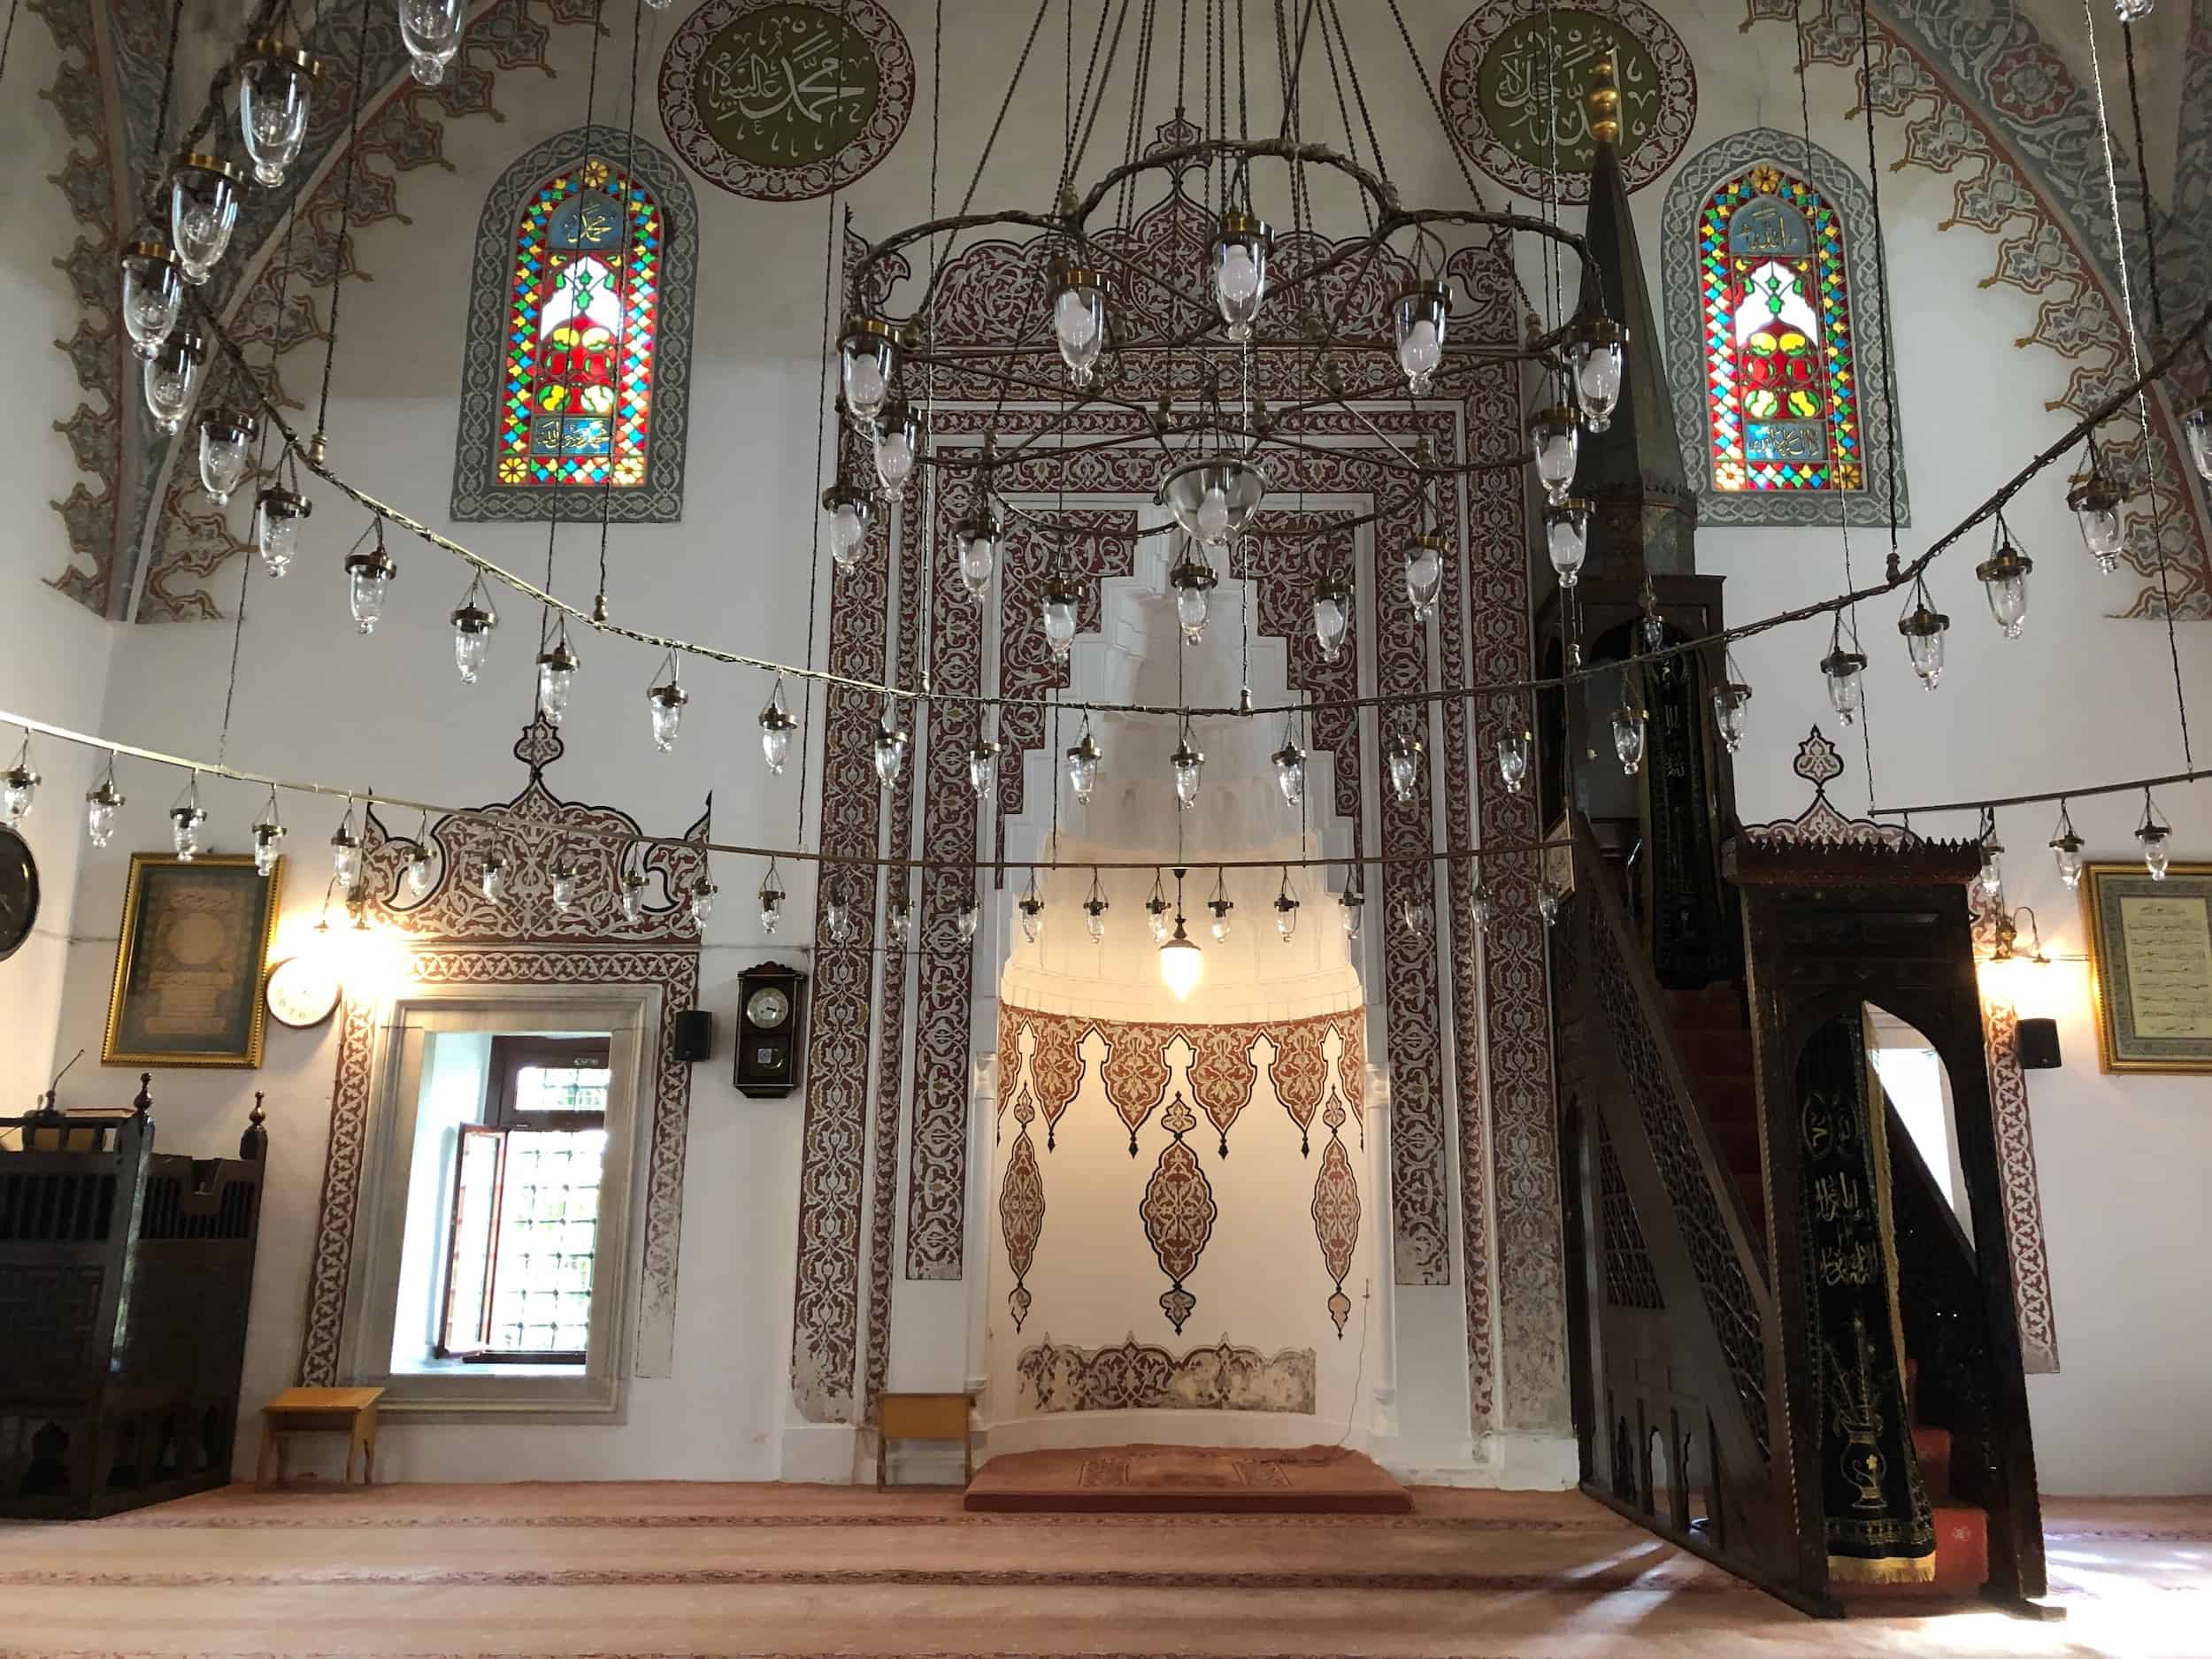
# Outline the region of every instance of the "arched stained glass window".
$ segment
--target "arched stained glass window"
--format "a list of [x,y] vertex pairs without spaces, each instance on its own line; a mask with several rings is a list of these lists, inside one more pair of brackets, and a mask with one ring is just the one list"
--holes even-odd
[[1711,488],[1723,491],[1863,489],[1865,481],[1843,231],[1839,215],[1810,186],[1770,165],[1760,165],[1729,180],[1707,199],[1699,229],[1702,271]]
[[598,128],[549,140],[511,166],[488,198],[479,230],[453,509],[457,519],[611,517],[626,521],[675,519],[680,513],[695,235],[690,192],[674,165],[651,146],[638,142],[626,184],[618,160],[632,154],[629,135]]
[[[1887,426],[1878,391],[1880,297],[1871,280],[1871,259],[1855,246],[1865,193],[1843,163],[1795,137],[1760,131],[1726,139],[1686,162],[1668,193],[1670,238],[1664,255],[1670,354],[1677,419],[1701,522],[1770,524],[1880,523],[1889,513]],[[1901,478],[1897,506],[1906,511]]]

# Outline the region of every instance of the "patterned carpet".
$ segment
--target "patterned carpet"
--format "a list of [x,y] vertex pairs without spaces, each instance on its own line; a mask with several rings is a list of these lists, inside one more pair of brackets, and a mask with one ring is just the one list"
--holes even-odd
[[728,1655],[750,1659],[1034,1659],[1078,1655],[1097,1659],[1550,1659],[1935,1655],[2203,1655],[2212,1648],[2212,1502],[2053,1502],[2047,1526],[2060,1624],[2024,1624],[1992,1612],[1812,1623],[1574,1495],[1418,1490],[1413,1516],[965,1515],[957,1493],[661,1483],[219,1492],[90,1525],[0,1526],[0,1654],[69,1659],[76,1655]]

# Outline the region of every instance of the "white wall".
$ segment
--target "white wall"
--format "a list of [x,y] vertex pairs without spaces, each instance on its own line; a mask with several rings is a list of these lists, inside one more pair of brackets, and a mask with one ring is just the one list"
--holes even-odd
[[[2198,1189],[2212,1146],[2201,1083],[2100,1076],[2078,965],[2052,970],[2068,1065],[2030,1080],[2064,1373],[2032,1384],[2045,1483],[2055,1491],[2212,1488],[2212,1443],[2170,1431],[2212,1413],[2212,1333],[2193,1286],[2212,1229]],[[709,928],[702,991],[724,1049],[694,1075],[674,1376],[635,1384],[626,1423],[605,1428],[387,1429],[385,1465],[397,1478],[771,1477],[783,1471],[801,1101],[748,1102],[726,1079],[738,970],[790,949],[811,903],[805,872],[787,868],[793,923],[766,941],[748,903],[725,902]],[[686,517],[680,525],[613,531],[607,590],[615,618],[771,655],[797,656],[805,641],[825,204],[749,203],[697,180],[702,235]],[[427,548],[402,542],[391,618],[370,640],[349,626],[337,562],[365,520],[318,485],[311,536],[289,580],[252,579],[230,752],[241,765],[466,804],[507,796],[523,779],[506,750],[527,711],[533,616],[510,601],[484,682],[455,680],[444,616],[465,586],[460,567]],[[1886,603],[1866,612],[1871,727],[1882,802],[1952,798],[2179,767],[2162,629],[2103,615],[2113,603],[2073,537],[2055,474],[2024,495],[2012,518],[2037,566],[2027,638],[2001,642],[1970,580],[1971,545],[1939,565],[1933,586],[1953,618],[1951,670],[1932,696],[1910,681]],[[348,288],[329,431],[337,465],[497,560],[541,570],[545,528],[446,522],[471,237],[483,196],[511,157],[580,120],[587,41],[565,27],[552,37],[559,79],[502,81],[503,121],[450,125],[442,167],[408,173],[397,188],[408,219],[358,233],[368,281]],[[2046,408],[2070,366],[2046,351],[2016,349],[2039,302],[2008,287],[1981,288],[1997,243],[1967,226],[1941,233],[1955,181],[1916,168],[1885,173],[1901,406],[1916,520],[1904,544],[1913,553],[2063,426]],[[62,565],[58,521],[42,506],[72,481],[67,447],[49,429],[78,399],[61,355],[23,352],[0,430],[22,528],[0,557],[0,702],[166,750],[213,751],[231,644],[227,625],[141,626],[112,650],[108,628],[40,585]],[[680,829],[711,788],[720,840],[784,841],[796,816],[797,774],[762,776],[750,718],[766,692],[757,675],[698,671],[678,756],[649,752],[643,697],[657,654],[592,637],[555,790],[623,805],[650,829]],[[128,850],[159,848],[173,781],[127,766],[126,824],[108,852],[80,854],[76,804],[89,772],[48,747],[48,797],[31,826],[50,882],[39,940],[0,972],[0,1089],[19,1106],[45,1080],[48,1054],[99,1043]],[[292,1379],[326,1139],[335,1033],[273,1029],[260,1073],[165,1071],[154,1085],[162,1146],[203,1152],[235,1136],[254,1087],[270,1094],[271,1164],[246,1376],[249,1405]],[[1748,125],[1795,126],[1793,52],[1786,27],[1739,31],[1739,0],[1688,0],[1663,8],[1698,59],[1701,107],[1691,151]],[[1738,776],[1747,818],[1793,815],[1805,794],[1786,763],[1814,720],[1837,733],[1814,670],[1826,632],[1806,624],[1748,640],[1737,653],[1758,694]],[[11,293],[37,310],[26,338],[65,338],[74,323],[50,255],[66,246],[49,106],[22,96],[0,119],[23,164],[0,175],[0,194],[37,235],[11,238]],[[1393,174],[1409,200],[1463,201],[1465,193],[1386,16],[1350,20]],[[1700,539],[1701,565],[1729,576],[1729,615],[1744,619],[1821,597],[1841,584],[1835,533],[1713,529]],[[1058,159],[1060,78],[1033,65],[978,198],[1035,206],[1048,199]],[[892,1367],[895,1386],[958,1387],[970,1363],[956,1331],[966,1289],[899,1283]],[[925,101],[892,157],[849,192],[864,234],[925,217],[930,117]],[[1003,86],[1030,7],[952,7],[953,86]],[[2032,850],[2049,832],[2042,811],[2006,816],[2021,898],[2035,903],[2055,949],[2081,951],[2078,915]],[[311,923],[336,805],[293,802],[286,933]],[[1464,1364],[1456,1289],[1399,1301],[1402,1349]],[[959,96],[945,111],[944,177],[964,186],[997,100]],[[1813,72],[1816,137],[1841,156],[1862,153],[1846,73]],[[2117,799],[2075,811],[2094,852],[2125,854],[2135,805]],[[240,850],[258,792],[211,786],[212,844]],[[588,602],[596,535],[572,526],[559,537],[559,591]],[[2212,790],[2165,792],[2181,856],[2207,841]],[[118,1104],[135,1084],[83,1065],[62,1091],[65,1105]],[[1409,19],[1430,73],[1465,8],[1430,4]],[[897,0],[925,94],[929,81],[929,8]],[[2208,706],[2200,630],[2181,631],[2181,672],[2196,707]],[[1655,286],[1663,182],[1634,198]],[[11,70],[44,81],[45,31],[25,27]],[[1854,733],[1838,802],[1862,807],[1866,790]],[[1878,567],[1884,537],[1853,536],[1859,579]],[[749,891],[759,872],[734,863],[719,877],[730,902]],[[674,17],[647,14],[649,67]],[[1432,1423],[1445,1433],[1453,1388],[1440,1383]],[[1919,827],[1964,835],[1962,818]]]

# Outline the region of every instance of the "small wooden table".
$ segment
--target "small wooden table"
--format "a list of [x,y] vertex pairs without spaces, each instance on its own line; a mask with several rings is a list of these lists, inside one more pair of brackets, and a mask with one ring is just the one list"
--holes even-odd
[[964,1455],[964,1484],[973,1479],[973,1469],[969,1414],[972,1396],[964,1392],[949,1393],[886,1393],[879,1395],[877,1471],[879,1489],[887,1484],[887,1445],[893,1440],[960,1440]]
[[276,1466],[276,1485],[285,1480],[288,1444],[293,1435],[309,1432],[343,1432],[349,1435],[345,1481],[350,1485],[356,1450],[360,1454],[363,1486],[373,1485],[379,1401],[385,1391],[382,1387],[295,1387],[286,1389],[263,1407],[264,1433],[257,1469],[257,1486],[268,1486],[268,1466],[273,1451]]

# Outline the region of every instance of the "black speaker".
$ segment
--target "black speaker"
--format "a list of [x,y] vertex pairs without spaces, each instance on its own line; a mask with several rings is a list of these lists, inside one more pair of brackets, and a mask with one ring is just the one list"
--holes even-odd
[[2023,1069],[2057,1069],[2062,1064],[2056,1020],[2049,1018],[2023,1018],[2016,1022],[2016,1051],[2019,1063]]
[[673,1038],[673,1056],[687,1063],[703,1061],[711,1057],[713,1041],[713,1020],[710,1010],[695,1008],[680,1012],[676,1019]]

